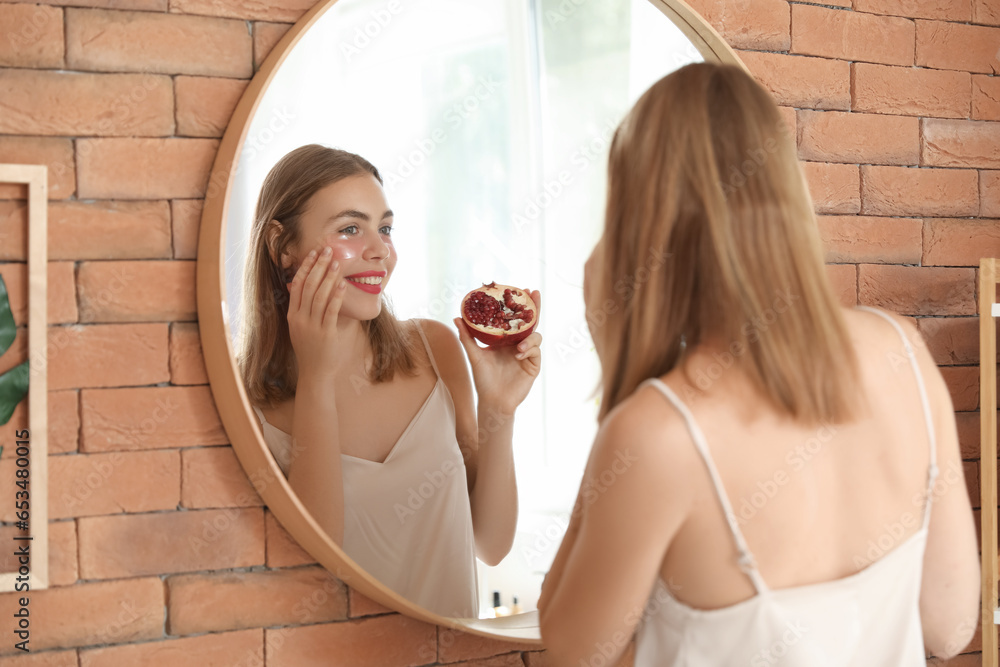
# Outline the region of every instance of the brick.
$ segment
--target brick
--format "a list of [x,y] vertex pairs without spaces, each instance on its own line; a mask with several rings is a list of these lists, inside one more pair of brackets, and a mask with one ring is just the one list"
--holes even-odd
[[80,576],[85,579],[108,579],[204,570],[249,567],[263,564],[264,543],[262,510],[258,508],[240,509],[188,511],[91,517],[77,519],[80,556]]
[[981,445],[980,416],[979,412],[955,412],[957,432],[959,440],[960,456],[964,460],[973,459],[978,459],[980,456]]
[[[60,587],[31,591],[31,650],[38,651],[53,648],[84,646],[106,643],[122,643],[159,638],[163,633],[164,585],[157,576],[116,581],[82,583],[69,587]],[[9,617],[20,593],[2,593],[0,597],[0,612],[5,617]],[[11,642],[4,642],[0,647],[0,654],[15,653]]]
[[859,304],[884,308],[903,315],[923,316],[971,315],[976,313],[975,290],[975,270],[970,268],[951,268],[864,264],[859,266]]
[[939,368],[949,391],[955,411],[967,411],[976,410],[979,405],[979,369],[975,366],[947,366]]
[[[75,322],[77,318],[73,262],[48,262],[47,271],[47,319],[49,325]],[[7,290],[10,308],[16,324],[20,326],[27,323],[28,307],[27,299],[28,291],[27,264],[0,264],[0,273],[3,277]]]
[[778,104],[796,107],[823,109],[848,110],[851,102],[850,83],[850,63],[843,61],[770,53],[743,51],[738,54],[752,74],[774,97]]
[[[520,652],[515,653],[509,653],[488,658],[450,663],[455,667],[525,667]],[[619,660],[614,667],[631,667],[634,663],[632,660],[624,661]]]
[[[48,454],[59,454],[76,451],[79,426],[77,392],[73,390],[49,391],[47,398],[48,429],[47,440]],[[17,405],[8,423],[0,425],[0,443],[14,441],[16,431],[29,428],[28,413],[29,398],[26,398]],[[3,459],[15,457],[14,447],[7,446],[0,455]]]
[[80,424],[79,413],[79,400],[78,391],[74,390],[48,391],[48,429],[47,438],[48,450],[50,454],[58,454],[76,452],[78,448],[78,436]]
[[175,385],[195,385],[208,383],[208,378],[201,347],[198,324],[177,322],[171,325],[170,334],[170,357],[169,361],[171,378],[171,383]]
[[0,260],[25,262],[27,257],[27,204],[23,201],[0,201]]
[[857,305],[857,267],[853,264],[826,264],[827,275],[833,292],[840,304],[846,307],[853,307]]
[[919,119],[900,116],[804,110],[799,110],[797,122],[799,158],[810,161],[882,164],[918,164],[920,152]]
[[49,458],[50,486],[50,517],[57,519],[63,518],[145,512],[176,509],[180,496],[180,453],[174,449],[165,451],[121,452],[70,455]]
[[898,67],[855,62],[853,66],[854,75],[852,110],[877,113],[954,118],[967,118],[970,110],[972,76],[967,72],[958,72],[907,67]]
[[135,389],[94,389],[81,392],[81,451],[89,452],[112,451],[127,451],[227,444],[228,441],[208,386],[189,387],[147,387]]
[[178,76],[175,80],[175,94],[177,102],[177,134],[182,136],[201,137],[221,137],[223,134],[235,107],[247,85],[247,81],[234,79]]
[[973,0],[973,17],[972,21],[976,23],[996,26],[1000,26],[1000,8],[994,0]]
[[254,64],[255,70],[259,68],[265,59],[279,41],[292,26],[288,23],[255,22],[253,25],[253,44]]
[[805,174],[817,213],[834,214],[847,214],[858,213],[861,207],[860,178],[858,167],[853,165],[805,162],[801,165]]
[[188,508],[212,508],[260,506],[264,504],[251,484],[231,447],[192,448],[184,450],[182,454],[182,485],[181,506]]
[[105,324],[83,326],[53,327],[48,331],[48,381],[50,390],[89,387],[111,387],[153,384],[169,381],[167,328],[165,324]]
[[992,74],[1000,72],[1000,65],[996,51],[1000,38],[1000,28],[996,28],[930,20],[916,20],[916,65],[939,69],[947,69],[977,73]]
[[63,36],[63,17],[61,9],[27,4],[0,5],[0,23],[4,28],[0,35],[0,66],[19,67],[58,68],[62,66],[65,47]]
[[979,364],[979,324],[978,317],[954,317],[942,318],[933,317],[917,319],[918,327],[936,363],[942,365]]
[[47,295],[48,304],[47,315],[49,325],[72,323],[78,321],[78,316],[75,292],[74,262],[48,262],[47,273],[48,286]]
[[[438,661],[442,663],[449,663],[493,657],[523,649],[525,645],[512,643],[508,641],[490,638],[459,631],[451,628],[438,626]],[[518,653],[517,657],[519,667],[523,667]]]
[[67,651],[48,651],[40,653],[29,653],[17,656],[0,657],[0,666],[5,667],[78,667],[76,650]]
[[50,586],[67,586],[75,584],[78,579],[76,525],[74,521],[51,521],[49,525],[49,580]]
[[861,166],[862,213],[884,215],[937,216],[975,216],[979,211],[977,178],[976,172],[971,170],[914,168],[887,166]]
[[795,0],[798,2],[823,5],[825,6],[851,8],[852,4],[852,0]]
[[923,119],[923,163],[932,166],[996,168],[1000,167],[1000,122],[960,120]]
[[1000,120],[1000,78],[982,75],[972,75],[972,109],[971,118],[978,120]]
[[98,9],[66,9],[66,61],[70,68],[95,71],[132,71],[246,78],[252,76],[252,43],[245,21],[142,12],[107,11]]
[[178,259],[195,259],[197,255],[198,240],[203,204],[202,200],[182,199],[171,201],[171,210],[173,235],[174,257]]
[[216,140],[193,138],[170,138],[162,139],[77,139],[78,158],[78,188],[80,197],[90,199],[151,199],[198,198],[204,195],[210,170],[218,145]]
[[51,204],[49,208],[48,245],[50,259],[94,260],[99,259],[146,259],[167,258],[172,257],[170,208],[166,201],[102,201],[90,202],[68,201]]
[[179,635],[258,627],[311,624],[347,618],[347,595],[345,585],[320,566],[306,567],[258,572],[234,572],[173,576],[168,579],[168,614],[170,634]]
[[979,171],[979,193],[981,201],[981,206],[979,214],[984,217],[1000,217],[1000,171]]
[[10,134],[126,136],[161,136],[173,133],[173,92],[169,77],[147,74],[104,74],[10,69],[0,71],[0,96],[4,101],[4,114],[0,116],[0,132]]
[[[980,507],[979,465],[978,461],[971,462],[963,462],[963,469],[966,480],[967,488],[972,506],[975,510]],[[950,663],[947,667],[954,667]]]
[[923,224],[920,219],[853,216],[819,216],[818,223],[825,250],[825,261],[835,263],[870,263],[915,264],[920,262]]
[[854,0],[854,11],[911,18],[921,18],[968,22],[972,16],[972,0]]
[[765,0],[748,3],[742,0],[692,0],[689,4],[714,28],[723,36],[728,44],[734,48],[744,48],[765,51],[786,51],[790,44],[790,12],[788,2],[784,0]]
[[167,11],[168,7],[168,0],[37,0],[38,4],[52,4],[76,7],[87,7],[126,10],[133,10],[163,12]]
[[240,0],[170,0],[170,12],[227,17],[257,21],[270,21],[294,23],[315,4],[312,0],[292,0],[284,2],[280,0],[260,0],[251,4]]
[[379,603],[374,601],[352,588],[349,588],[349,595],[350,617],[355,618],[366,616],[390,613],[395,611],[388,608]]
[[80,667],[130,667],[138,665],[145,667],[176,667],[180,665],[197,665],[201,667],[224,667],[251,664],[249,657],[263,652],[263,629],[248,630],[127,645],[81,650],[80,655]]
[[81,322],[131,322],[195,320],[197,311],[195,289],[195,262],[178,260],[140,261],[84,262],[80,264],[77,277]]
[[[50,587],[66,586],[74,584],[77,580],[77,553],[75,523],[71,521],[53,521],[48,524],[49,553],[48,566],[48,582]],[[9,548],[0,553],[0,573],[16,572],[19,564],[14,548]],[[13,524],[0,525],[0,537],[5,545],[18,546],[13,540],[15,536],[25,536],[26,532],[17,530]],[[7,663],[0,657],[0,666]]]
[[[48,196],[49,200],[69,198],[75,193],[76,183],[75,161],[72,140],[63,138],[19,136],[0,136],[0,154],[4,163],[21,164],[40,164],[47,167],[48,179]],[[0,184],[0,199],[24,199],[27,195],[27,189],[24,185]]]
[[923,259],[921,263],[925,266],[969,266],[978,267],[982,257],[1000,257],[1000,220],[976,219],[926,219],[924,223]]
[[912,20],[809,5],[795,4],[792,9],[791,52],[850,61],[861,61],[899,65],[912,65],[914,61],[915,27]]
[[[266,565],[270,568],[289,567],[315,563],[316,559],[308,554],[281,525],[270,511],[265,511],[266,548]],[[353,613],[354,603],[354,596],[352,590],[351,599],[351,608]]]
[[321,624],[277,630],[265,629],[266,664],[270,667],[310,667],[328,664],[330,655],[337,655],[340,663],[354,667],[400,667],[433,662],[436,644],[436,626],[397,614],[352,621]]

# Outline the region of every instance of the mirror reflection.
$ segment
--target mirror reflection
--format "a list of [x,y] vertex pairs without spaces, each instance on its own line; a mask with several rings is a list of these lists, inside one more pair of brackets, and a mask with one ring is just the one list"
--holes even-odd
[[[563,535],[596,426],[595,386],[599,369],[587,328],[582,297],[582,266],[599,234],[603,215],[607,144],[621,116],[651,83],[684,64],[703,60],[698,51],[650,0],[619,0],[597,3],[515,0],[415,0],[407,3],[340,0],[303,37],[281,66],[257,108],[239,159],[226,228],[226,312],[235,350],[245,349],[263,329],[274,328],[270,347],[258,338],[258,377],[274,379],[273,392],[249,388],[269,447],[305,505],[358,562],[394,590],[444,616],[493,616],[495,590],[505,608],[534,609],[542,579]],[[285,382],[304,371],[283,309],[290,307],[282,270],[297,271],[309,250],[327,243],[336,248],[340,270],[360,278],[342,294],[330,374],[309,394],[312,408],[291,410]],[[514,351],[462,347],[454,320],[464,294],[490,281],[540,293],[540,318],[540,373],[530,374],[535,357],[516,360]],[[254,236],[255,209],[268,173],[291,151],[314,143],[360,156],[342,178],[319,178],[298,211],[299,233],[288,236],[288,210],[267,212]],[[316,149],[274,189],[274,199],[293,199],[312,169],[345,153]],[[391,313],[398,347],[413,356],[412,374],[392,353],[374,354],[372,322]],[[408,430],[414,455],[405,483],[383,474]],[[491,384],[470,371],[469,353],[494,360]],[[342,455],[310,458],[299,444],[334,442]],[[366,528],[372,553],[352,552],[349,525]],[[443,550],[464,565],[442,568],[433,555]],[[334,405],[337,422],[299,419],[310,412],[328,415]],[[322,334],[300,336],[328,355]],[[376,381],[379,368],[399,368],[390,380]],[[389,513],[380,525],[372,516],[374,502]],[[516,473],[516,487],[502,478],[508,462]],[[290,432],[314,429],[292,447]],[[256,294],[244,293],[246,281],[260,281]]]

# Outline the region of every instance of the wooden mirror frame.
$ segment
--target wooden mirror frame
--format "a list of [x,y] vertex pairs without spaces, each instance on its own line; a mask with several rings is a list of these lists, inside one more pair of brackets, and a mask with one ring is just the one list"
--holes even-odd
[[[278,41],[249,84],[236,107],[221,142],[208,183],[201,222],[197,260],[197,306],[201,343],[212,393],[226,433],[246,474],[267,506],[292,537],[316,560],[350,587],[385,606],[422,621],[478,635],[541,647],[536,612],[494,619],[461,619],[444,617],[431,612],[392,591],[354,562],[329,538],[300,502],[267,449],[258,420],[252,411],[236,365],[225,308],[224,244],[229,200],[240,153],[258,105],[284,60],[302,37],[338,0],[320,0]],[[648,0],[668,17],[696,47],[706,61],[745,66],[717,32],[682,0]]]

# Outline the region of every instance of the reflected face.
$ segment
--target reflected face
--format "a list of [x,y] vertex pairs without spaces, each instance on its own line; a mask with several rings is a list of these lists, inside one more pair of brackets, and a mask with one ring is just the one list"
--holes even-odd
[[381,293],[385,288],[396,264],[397,258],[391,239],[393,216],[380,183],[371,174],[362,174],[342,179],[323,188],[313,195],[300,219],[299,243],[293,245],[283,259],[283,265],[293,275],[309,251],[315,249],[319,252],[328,244],[333,250],[332,258],[341,263],[348,286],[340,312],[341,316],[361,320],[372,320],[379,314],[381,306]]

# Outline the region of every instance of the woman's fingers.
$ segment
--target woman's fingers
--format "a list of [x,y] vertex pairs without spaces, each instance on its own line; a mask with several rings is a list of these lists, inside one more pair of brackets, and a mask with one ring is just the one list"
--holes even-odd
[[536,331],[531,334],[524,340],[518,344],[517,349],[516,358],[520,360],[531,358],[540,358],[541,355],[540,346],[542,339],[542,335]]
[[322,322],[324,327],[336,327],[339,313],[347,287],[347,283],[346,279],[342,277],[341,267],[335,262],[336,268],[330,271],[324,284],[329,286],[330,290]]
[[325,309],[326,301],[320,293],[330,266],[333,262],[331,249],[327,247],[321,251],[312,269],[307,276],[303,293],[303,308],[310,318],[321,318]]
[[461,344],[463,345],[471,361],[477,358],[477,355],[481,353],[481,349],[468,331],[465,323],[462,318],[454,318],[453,321],[457,328]]
[[301,308],[303,287],[307,276],[316,259],[317,255],[316,251],[311,251],[303,261],[294,275],[289,287],[289,312],[292,313],[296,312]]

